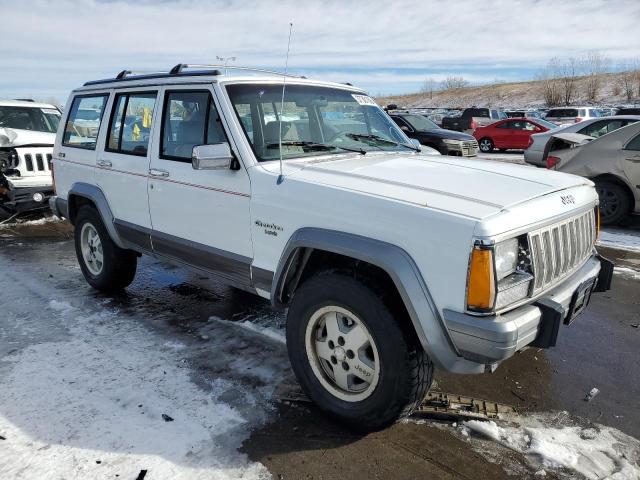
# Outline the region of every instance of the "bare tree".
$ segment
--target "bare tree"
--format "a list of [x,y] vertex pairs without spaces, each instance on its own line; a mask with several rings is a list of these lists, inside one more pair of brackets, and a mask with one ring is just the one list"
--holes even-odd
[[436,82],[433,78],[429,77],[425,81],[422,87],[422,92],[428,94],[430,99],[433,99],[433,94],[436,88]]
[[566,105],[570,105],[575,97],[577,87],[578,61],[573,57],[572,57],[561,63],[557,61],[557,75],[560,79],[562,87],[562,102]]
[[629,102],[633,99],[635,91],[636,73],[634,66],[636,66],[632,63],[623,62],[619,64],[618,69],[620,71],[619,76],[619,82],[622,91]]
[[448,76],[442,83],[442,88],[445,90],[455,90],[464,88],[469,86],[469,82],[462,77],[458,76]]
[[585,75],[585,92],[586,98],[590,101],[594,101],[597,99],[602,83],[603,76],[608,70],[610,63],[609,57],[597,51],[589,51],[581,63],[584,75]]
[[558,77],[558,65],[559,63],[557,58],[551,58],[546,67],[537,75],[537,79],[540,83],[542,89],[542,93],[545,103],[549,107],[551,107],[559,105],[561,101],[560,84]]

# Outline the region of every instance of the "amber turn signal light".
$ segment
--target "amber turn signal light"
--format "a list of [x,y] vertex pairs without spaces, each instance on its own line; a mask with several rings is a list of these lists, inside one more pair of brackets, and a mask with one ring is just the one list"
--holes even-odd
[[467,308],[474,310],[489,310],[493,308],[496,294],[493,261],[493,251],[489,249],[483,248],[475,247],[472,252],[469,270],[467,293]]

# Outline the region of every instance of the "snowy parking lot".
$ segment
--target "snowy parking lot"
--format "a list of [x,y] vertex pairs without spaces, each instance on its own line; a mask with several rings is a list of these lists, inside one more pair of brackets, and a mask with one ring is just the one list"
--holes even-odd
[[[477,376],[438,375],[436,389],[512,404],[519,414],[496,422],[442,422],[416,417],[377,434],[358,435],[330,422],[309,404],[285,404],[277,402],[277,388],[295,383],[288,362],[283,332],[284,317],[271,311],[268,303],[183,270],[145,258],[133,285],[123,295],[109,296],[94,292],[81,277],[67,223],[44,219],[0,228],[0,263],[4,313],[0,321],[0,472],[3,478],[173,478],[344,478],[345,472],[356,478],[504,478],[510,475],[537,478],[544,473],[552,478],[639,478],[640,419],[636,401],[640,393],[640,366],[637,362],[640,317],[638,236],[634,230],[610,230],[602,236],[608,253],[619,256],[613,291],[594,298],[588,311],[572,327],[564,327],[556,348],[548,350],[529,349],[508,361],[494,373]],[[600,393],[587,403],[583,397],[595,386]]]

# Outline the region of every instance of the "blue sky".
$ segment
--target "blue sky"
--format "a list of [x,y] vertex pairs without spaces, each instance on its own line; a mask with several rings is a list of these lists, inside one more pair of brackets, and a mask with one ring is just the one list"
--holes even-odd
[[282,70],[290,21],[294,22],[290,63],[290,71],[328,80],[353,83],[368,90],[371,94],[404,93],[418,90],[428,76],[440,80],[449,75],[463,76],[473,83],[530,79],[552,57],[581,56],[593,48],[609,55],[615,63],[640,57],[639,0],[463,0],[457,1],[411,0],[328,1],[283,0],[275,1],[229,0],[98,1],[94,0],[0,0],[0,98],[28,97],[65,99],[71,89],[90,79],[109,77],[122,69],[165,70],[177,63],[215,63],[215,56],[237,56],[236,64]]

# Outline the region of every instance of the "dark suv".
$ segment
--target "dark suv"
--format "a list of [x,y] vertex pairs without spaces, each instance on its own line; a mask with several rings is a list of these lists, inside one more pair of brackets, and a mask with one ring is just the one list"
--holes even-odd
[[478,148],[478,144],[474,137],[468,134],[441,128],[431,120],[420,114],[404,113],[390,113],[391,117],[406,134],[410,138],[418,140],[423,145],[431,147],[437,150],[444,155],[471,156],[477,155]]

